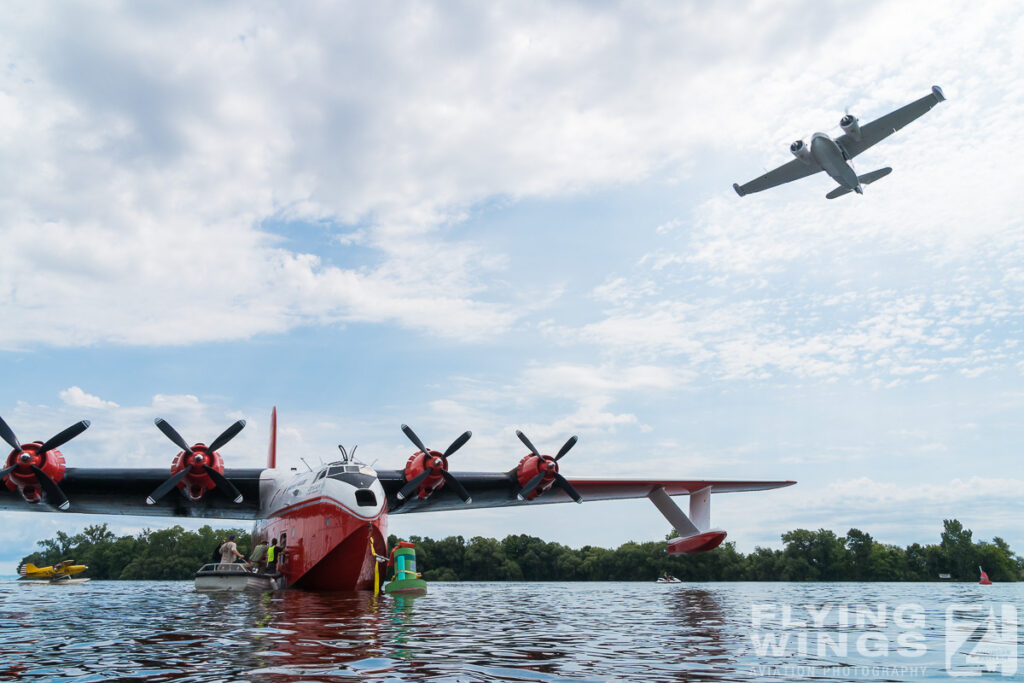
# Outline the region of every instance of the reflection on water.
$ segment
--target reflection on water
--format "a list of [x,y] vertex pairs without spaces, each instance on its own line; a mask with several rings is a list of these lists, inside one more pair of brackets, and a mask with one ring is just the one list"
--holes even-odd
[[[1001,644],[984,643],[987,611],[979,597],[1024,609],[1016,584],[980,588],[969,584],[639,584],[633,583],[433,584],[424,598],[374,596],[364,593],[195,593],[190,583],[92,582],[77,586],[30,585],[0,581],[0,679],[71,681],[128,680],[171,681],[249,680],[254,681],[362,680],[534,681],[827,679],[832,680],[948,680],[945,655],[947,606],[956,603],[978,608],[959,616],[971,622],[964,632],[964,650],[981,645],[1016,649],[1015,631],[1000,623]],[[840,606],[868,605],[877,621],[879,604],[885,604],[885,623],[842,623]],[[898,650],[899,638],[911,636],[924,651],[911,657]],[[970,651],[948,664],[961,673],[971,673]],[[906,611],[896,618],[898,604],[919,605],[919,612]],[[818,647],[843,640],[848,646]],[[868,648],[856,644],[867,636]]]

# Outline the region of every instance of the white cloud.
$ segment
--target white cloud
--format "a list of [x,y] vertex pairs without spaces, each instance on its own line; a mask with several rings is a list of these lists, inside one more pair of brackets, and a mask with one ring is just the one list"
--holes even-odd
[[105,401],[99,397],[85,393],[79,386],[73,386],[60,392],[60,397],[67,405],[75,407],[82,407],[102,409],[103,408],[115,408],[119,407],[117,403],[109,401]]

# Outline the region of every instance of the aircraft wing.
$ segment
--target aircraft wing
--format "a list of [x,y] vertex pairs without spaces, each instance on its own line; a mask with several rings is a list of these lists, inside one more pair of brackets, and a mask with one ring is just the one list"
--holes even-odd
[[806,177],[820,171],[819,167],[810,165],[795,158],[789,162],[743,185],[733,184],[735,191],[741,196],[760,191]]
[[[531,501],[520,501],[516,495],[519,489],[518,482],[511,473],[452,473],[471,495],[471,503],[464,503],[447,485],[436,491],[425,500],[398,500],[396,495],[405,483],[403,470],[378,471],[378,476],[387,496],[390,515],[417,512],[574,502],[562,489],[554,487]],[[569,479],[570,484],[579,492],[584,501],[611,500],[647,497],[651,491],[662,488],[670,495],[685,495],[710,487],[712,493],[759,491],[794,485],[795,481],[666,480],[653,479]]]
[[860,127],[860,140],[856,139],[847,133],[836,139],[836,143],[845,151],[848,158],[852,158],[899,130],[926,113],[937,104],[945,99],[941,89],[934,85],[930,94]]
[[[182,495],[167,495],[152,505],[146,504],[146,497],[170,476],[169,468],[138,469],[100,468],[68,468],[58,484],[69,500],[70,506],[68,511],[77,513],[238,519],[257,519],[259,503],[259,478],[264,469],[225,469],[224,474],[243,496],[243,502],[236,504],[215,489],[198,502],[186,501]],[[0,485],[0,510],[54,512],[58,510],[45,503],[27,504],[18,493]]]

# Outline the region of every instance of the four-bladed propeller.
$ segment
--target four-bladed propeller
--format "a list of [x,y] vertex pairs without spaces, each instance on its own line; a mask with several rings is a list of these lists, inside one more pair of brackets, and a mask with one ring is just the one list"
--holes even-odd
[[516,495],[521,500],[527,500],[546,478],[553,481],[553,485],[558,486],[577,503],[582,502],[582,497],[558,471],[557,461],[563,457],[578,441],[578,437],[574,435],[569,438],[554,457],[541,454],[522,431],[516,429],[516,435],[536,458],[537,474],[530,479]]
[[164,419],[158,418],[154,421],[158,429],[183,451],[185,466],[162,483],[146,499],[147,504],[154,504],[191,474],[206,474],[218,488],[236,503],[242,502],[243,496],[233,484],[219,471],[208,463],[212,461],[212,454],[233,439],[245,426],[245,420],[237,420],[207,446],[198,443],[190,447],[177,431]]
[[8,424],[0,416],[0,437],[16,451],[11,465],[0,471],[0,482],[16,471],[20,476],[25,477],[31,473],[39,487],[44,491],[50,504],[61,510],[69,510],[70,502],[51,475],[45,471],[48,453],[55,450],[86,430],[91,423],[87,420],[81,420],[41,443],[21,444]]
[[431,475],[442,477],[465,503],[471,502],[470,495],[463,485],[452,475],[448,471],[447,459],[465,444],[472,436],[471,432],[467,431],[454,440],[450,446],[442,453],[428,449],[411,428],[402,423],[401,428],[404,433],[423,455],[423,470],[406,483],[398,493],[397,498],[401,501],[414,494]]

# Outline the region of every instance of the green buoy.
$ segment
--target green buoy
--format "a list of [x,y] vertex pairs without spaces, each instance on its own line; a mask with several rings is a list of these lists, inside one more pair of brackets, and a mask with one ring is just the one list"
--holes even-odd
[[392,570],[391,579],[384,587],[385,594],[402,595],[424,595],[427,591],[427,582],[420,578],[416,570],[416,555],[414,543],[402,541],[392,550],[390,566]]

